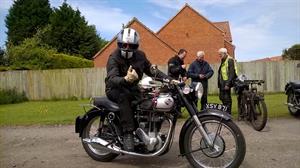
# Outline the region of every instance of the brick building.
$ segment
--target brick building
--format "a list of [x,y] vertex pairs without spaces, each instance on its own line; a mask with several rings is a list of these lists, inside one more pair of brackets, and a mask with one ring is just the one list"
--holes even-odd
[[[195,58],[196,53],[199,49],[205,51],[206,55],[205,59],[210,63],[214,63],[219,62],[218,49],[223,47],[227,48],[230,55],[234,56],[234,51],[235,47],[232,43],[232,39],[230,31],[229,22],[211,22],[187,4],[172,18],[156,33],[155,33],[148,28],[137,19],[135,17],[125,26],[133,28],[138,31],[141,37],[140,45],[140,49],[144,51],[151,63],[159,65],[165,65],[170,57],[174,56],[180,48],[185,48],[188,52],[185,63],[190,64]],[[117,47],[116,40],[116,36],[94,56],[94,67],[105,67],[110,53]]]

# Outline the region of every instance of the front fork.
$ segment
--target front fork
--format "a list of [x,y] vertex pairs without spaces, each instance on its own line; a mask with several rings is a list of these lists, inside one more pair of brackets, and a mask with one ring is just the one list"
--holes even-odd
[[177,85],[177,88],[182,99],[187,109],[187,110],[192,117],[200,133],[204,138],[204,139],[209,146],[212,147],[213,147],[214,143],[213,145],[214,142],[209,136],[207,133],[207,132],[200,121],[197,115],[198,110],[197,109],[196,104],[195,106],[194,102],[190,103],[181,90]]

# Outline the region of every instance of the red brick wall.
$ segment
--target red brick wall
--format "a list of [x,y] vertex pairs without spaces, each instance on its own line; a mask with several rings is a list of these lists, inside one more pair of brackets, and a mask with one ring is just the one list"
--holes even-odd
[[[141,39],[140,40],[140,45],[139,49],[145,52],[146,55],[149,60],[152,64],[162,65],[166,64],[170,56],[172,56],[176,54],[176,52],[170,48],[164,43],[160,40],[148,30],[142,24],[137,21],[135,21],[128,27],[130,27],[136,30],[139,34]],[[109,56],[112,52],[117,47],[116,40],[114,40],[103,52],[94,59],[94,63],[95,67],[101,67],[105,66]]]
[[184,62],[190,64],[195,58],[197,50],[203,50],[206,54],[205,59],[210,63],[215,63],[220,61],[217,51],[224,46],[224,36],[222,31],[221,31],[204,18],[197,13],[189,7],[185,7],[176,17],[163,28],[158,32],[158,36],[169,44],[178,51],[180,48],[184,48],[189,52]]

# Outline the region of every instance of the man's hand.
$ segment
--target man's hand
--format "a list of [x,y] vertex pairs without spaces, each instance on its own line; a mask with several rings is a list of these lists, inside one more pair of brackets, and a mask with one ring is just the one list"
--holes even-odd
[[127,82],[131,83],[137,80],[138,79],[138,75],[134,69],[133,69],[131,65],[130,64],[129,70],[128,68],[127,74],[124,78]]
[[225,85],[224,90],[229,90],[230,89],[229,86]]
[[181,65],[181,66],[184,70],[186,67],[186,65]]
[[200,79],[204,79],[205,77],[205,75],[201,74],[199,76]]
[[188,78],[186,77],[184,77],[182,79],[184,83]]
[[178,80],[171,80],[171,84],[175,84],[176,85],[180,83],[180,81]]

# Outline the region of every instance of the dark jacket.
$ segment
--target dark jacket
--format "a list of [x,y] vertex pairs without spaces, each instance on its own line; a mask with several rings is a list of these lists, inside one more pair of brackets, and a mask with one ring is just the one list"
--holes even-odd
[[[128,59],[123,58],[119,49],[116,49],[110,56],[108,60],[106,68],[107,68],[107,76],[105,79],[106,89],[106,93],[112,89],[115,88],[126,87],[130,88],[133,87],[137,87],[138,82],[142,79],[143,75],[145,72],[148,76],[153,77],[155,74],[151,71],[151,64],[146,57],[144,52],[137,50],[134,54],[132,58]],[[139,78],[140,79],[132,83],[128,83],[124,78],[127,74],[127,71],[130,65],[131,65],[133,69],[137,72]],[[168,78],[168,76],[161,72],[162,71],[157,70],[157,74],[156,76],[159,78]]]
[[178,79],[181,74],[181,77],[185,77],[186,75],[186,70],[181,67],[181,65],[184,65],[184,63],[182,59],[180,59],[176,54],[175,56],[169,59],[168,64],[168,75],[173,78],[178,80]]
[[[205,61],[201,61],[195,60],[190,66],[188,70],[188,78],[189,76],[192,80],[192,82],[201,82],[203,84],[207,84],[208,79],[212,77],[214,73],[214,72],[210,65]],[[201,74],[205,75],[205,77],[204,79],[200,79],[199,75]]]
[[236,77],[235,69],[234,64],[234,60],[232,59],[228,59],[228,70],[227,74],[228,76],[228,80],[223,80],[221,73],[221,69],[222,65],[225,61],[227,57],[223,59],[222,58],[221,63],[218,70],[218,88],[223,89],[224,89],[225,86],[232,87],[234,83],[234,81]]

